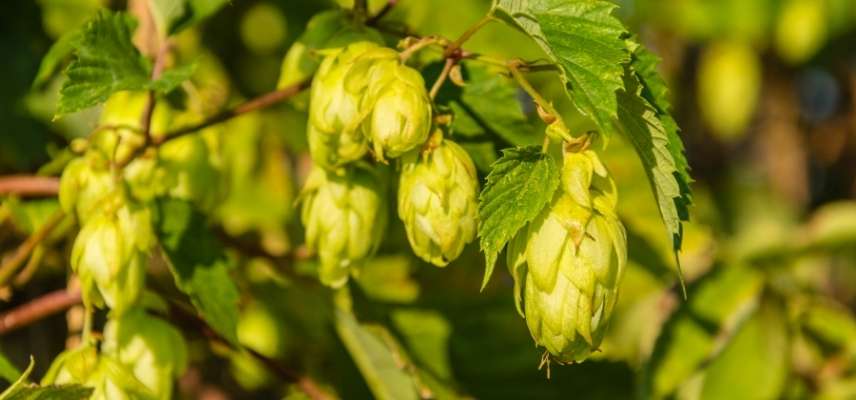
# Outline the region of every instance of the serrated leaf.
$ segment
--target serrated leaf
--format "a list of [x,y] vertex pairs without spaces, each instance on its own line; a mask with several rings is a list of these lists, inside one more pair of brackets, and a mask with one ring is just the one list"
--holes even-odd
[[675,253],[680,281],[684,282],[677,254],[681,247],[682,235],[682,221],[688,220],[689,189],[681,174],[678,163],[673,156],[671,150],[673,145],[669,138],[669,132],[655,109],[641,94],[643,88],[635,74],[629,68],[625,77],[625,90],[620,91],[618,95],[619,107],[617,128],[634,147],[640,159],[651,184],[658,207]]
[[483,286],[488,282],[493,271],[498,254],[509,240],[526,224],[536,217],[551,199],[559,184],[559,168],[551,156],[542,152],[539,146],[530,146],[503,150],[503,155],[492,167],[485,186],[479,197],[479,208],[480,222],[479,226],[480,246],[486,257],[486,268]]
[[71,41],[75,49],[75,58],[64,71],[67,78],[60,91],[60,97],[56,113],[60,115],[81,110],[103,102],[114,92],[126,90],[145,90],[152,89],[164,93],[171,91],[192,73],[193,66],[186,66],[165,72],[162,79],[151,81],[151,64],[137,49],[132,42],[132,34],[137,25],[135,20],[127,14],[102,10],[96,17],[85,25],[78,38]]
[[369,388],[377,399],[386,400],[404,400],[421,398],[417,392],[417,384],[409,373],[404,370],[404,361],[391,351],[389,347],[379,335],[369,327],[360,324],[352,314],[341,309],[336,311],[335,327],[338,334],[364,378]]
[[466,85],[461,88],[454,88],[449,85],[446,91],[448,103],[455,115],[453,130],[456,134],[471,136],[487,133],[497,136],[514,146],[524,146],[538,144],[542,137],[536,124],[527,117],[523,110],[518,90],[512,81],[480,66],[466,64],[464,71]]
[[35,386],[23,388],[14,393],[8,400],[82,400],[89,399],[94,389],[77,384],[65,384],[67,385]]
[[193,305],[209,326],[233,344],[237,344],[237,333],[236,329],[239,313],[238,306],[239,292],[229,276],[229,263],[222,246],[208,229],[204,216],[195,210],[189,202],[172,199],[161,199],[157,202],[159,219],[157,229],[158,236],[178,288],[188,295]]
[[186,7],[186,0],[149,0],[149,6],[150,10],[161,37],[166,37],[170,32],[170,28],[184,15]]
[[173,0],[184,3],[183,14],[171,21],[168,31],[171,35],[192,26],[212,16],[230,2],[230,0]]
[[498,17],[526,32],[561,69],[561,76],[569,96],[580,112],[589,117],[608,135],[611,123],[617,115],[616,91],[622,87],[623,64],[631,60],[622,39],[626,34],[626,30],[620,21],[611,14],[617,5],[605,1],[585,0],[494,0],[492,12]]

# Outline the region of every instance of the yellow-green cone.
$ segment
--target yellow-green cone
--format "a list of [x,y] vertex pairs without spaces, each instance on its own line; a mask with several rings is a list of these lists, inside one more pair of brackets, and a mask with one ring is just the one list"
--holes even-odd
[[398,213],[405,226],[408,239],[415,254],[424,260],[438,266],[444,266],[459,256],[465,245],[474,239],[477,226],[477,208],[478,182],[475,168],[468,154],[454,142],[440,138],[441,142],[433,149],[423,154],[418,151],[414,151],[402,158],[402,169],[398,194]]
[[515,294],[518,310],[522,311],[531,334],[537,345],[543,347],[560,363],[583,361],[600,345],[618,296],[618,290],[626,260],[626,238],[624,229],[615,212],[617,199],[615,185],[607,171],[593,151],[565,154],[561,186],[550,205],[534,220],[521,230],[508,246],[508,265],[515,280]]
[[356,272],[358,267],[375,253],[381,241],[387,222],[385,184],[382,173],[362,164],[356,164],[346,170],[338,171],[341,175],[316,167],[310,174],[302,193],[302,221],[305,228],[306,246],[318,254],[320,262],[319,278],[324,284],[333,287],[340,287],[346,283],[350,274]]

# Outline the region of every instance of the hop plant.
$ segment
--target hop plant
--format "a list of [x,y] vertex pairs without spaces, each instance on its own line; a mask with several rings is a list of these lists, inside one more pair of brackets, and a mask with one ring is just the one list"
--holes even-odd
[[424,260],[438,266],[444,266],[459,256],[465,245],[474,239],[477,225],[477,201],[478,183],[475,168],[468,154],[454,142],[439,137],[439,143],[436,147],[425,152],[414,151],[403,157],[398,196],[398,213],[405,226],[408,239],[415,254]]
[[117,193],[104,205],[105,209],[99,212],[86,221],[74,242],[71,258],[71,266],[80,278],[84,302],[88,305],[102,306],[106,304],[117,315],[121,315],[136,303],[144,285],[145,269],[148,253],[154,242],[150,212],[147,208],[136,205]]
[[396,158],[424,143],[428,137],[431,126],[431,101],[425,88],[424,80],[419,72],[403,64],[397,63],[380,63],[372,70],[370,86],[363,101],[362,108],[367,111],[368,115],[362,125],[364,133],[371,140],[376,158],[382,160],[386,157]]
[[[626,242],[625,231],[615,212],[617,198],[615,186],[606,169],[593,151],[587,150],[579,153],[567,153],[564,160],[561,187],[550,205],[511,241],[508,252],[508,266],[515,280],[515,296],[518,309],[525,318],[531,334],[537,345],[543,347],[560,363],[583,361],[601,342],[617,299],[619,286],[626,261]],[[521,300],[525,307],[521,311]]]
[[384,173],[380,170],[373,169],[363,164],[356,164],[350,168],[333,173],[317,167],[313,169],[308,178],[302,193],[302,221],[306,231],[306,244],[312,250],[318,253],[320,264],[319,277],[324,284],[333,287],[340,287],[346,283],[350,273],[356,273],[360,264],[373,255],[379,246],[387,223],[385,186]]
[[109,321],[105,327],[102,352],[113,359],[124,369],[128,371],[158,399],[170,399],[172,392],[173,380],[182,374],[187,364],[187,351],[185,342],[179,331],[165,321],[149,315],[141,308],[135,308],[122,316]]
[[336,167],[360,158],[368,151],[368,141],[358,129],[364,113],[361,109],[362,98],[368,86],[371,67],[379,62],[397,60],[397,53],[393,50],[381,47],[372,42],[360,41],[334,51],[324,59],[317,73],[311,89],[308,131],[311,154],[316,163],[327,168]]
[[74,215],[82,222],[88,220],[91,215],[98,212],[107,194],[115,192],[118,184],[109,170],[109,161],[99,153],[88,151],[84,156],[76,158],[69,162],[62,174],[59,191],[59,201],[61,206],[66,213]]

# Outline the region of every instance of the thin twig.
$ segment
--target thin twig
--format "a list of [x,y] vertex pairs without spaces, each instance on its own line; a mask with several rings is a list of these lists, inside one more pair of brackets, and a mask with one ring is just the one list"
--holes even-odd
[[431,89],[429,94],[431,99],[435,99],[440,89],[447,78],[451,70],[456,63],[456,59],[452,58],[446,58],[444,66],[440,74],[437,79],[434,83]]
[[[149,90],[146,106],[141,117],[141,130],[145,136],[147,144],[149,142],[151,134],[150,130],[154,109],[156,105],[155,90]],[[169,41],[164,41],[160,46],[156,55],[151,77],[151,80],[157,80],[165,67],[166,58],[170,48]]]
[[200,331],[208,338],[213,341],[231,348],[237,351],[244,351],[263,364],[268,369],[273,372],[281,378],[289,382],[293,382],[311,398],[317,400],[332,399],[313,379],[298,372],[282,364],[277,360],[268,357],[252,349],[241,346],[235,346],[209,327],[206,322],[199,317],[193,312],[188,310],[182,305],[172,300],[166,299],[170,303],[169,314],[171,320],[178,321],[191,325],[195,331]]
[[384,7],[380,10],[373,16],[366,21],[366,25],[372,26],[377,24],[387,14],[398,4],[398,0],[388,0]]
[[0,336],[4,335],[12,331],[29,325],[40,320],[69,308],[81,302],[80,290],[73,290],[61,289],[41,296],[38,298],[0,315]]
[[0,287],[5,286],[10,278],[17,272],[20,266],[24,263],[35,247],[47,238],[63,219],[65,215],[61,210],[58,210],[42,225],[17,248],[13,256],[3,262],[0,266]]
[[368,19],[368,0],[354,0],[353,11],[354,17],[356,21],[362,23]]
[[48,196],[57,195],[59,188],[59,179],[54,177],[33,176],[23,175],[14,175],[8,176],[0,177],[0,195],[13,194],[23,196]]
[[461,46],[483,27],[494,19],[490,13],[478,21],[464,32],[463,34],[454,41],[448,45],[444,53],[444,57],[447,58],[451,57],[456,51],[460,50]]

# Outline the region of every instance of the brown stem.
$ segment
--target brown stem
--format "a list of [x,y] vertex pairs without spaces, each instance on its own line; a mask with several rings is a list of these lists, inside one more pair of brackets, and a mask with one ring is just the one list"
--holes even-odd
[[447,58],[444,65],[443,69],[435,82],[432,87],[429,94],[431,99],[435,98],[439,92],[440,89],[447,78],[451,70],[456,63],[456,59],[452,58]]
[[64,218],[64,213],[60,210],[49,217],[49,219],[21,244],[16,250],[13,256],[3,262],[0,266],[0,287],[6,285],[8,281],[18,270],[36,246],[46,239],[48,236]]
[[[156,103],[155,93],[154,90],[149,90],[146,106],[141,117],[141,130],[145,136],[147,144],[150,139],[150,131],[153,114]],[[164,41],[159,47],[155,60],[152,72],[151,78],[153,81],[158,79],[162,73],[165,66],[167,55],[170,49],[170,45],[168,41]]]
[[23,175],[14,175],[10,176],[0,177],[0,195],[12,194],[24,196],[48,196],[57,195],[59,188],[59,179],[54,177],[31,176]]
[[398,0],[388,0],[384,7],[380,10],[373,16],[366,21],[366,25],[372,26],[376,24],[398,4]]
[[246,113],[266,108],[285,100],[299,93],[310,86],[312,79],[308,79],[291,86],[271,92],[246,102],[234,108],[222,112],[200,123],[175,130],[162,135],[157,135],[157,139],[153,143],[159,145],[174,138],[201,130],[228,120]]
[[171,300],[167,299],[170,304],[169,313],[170,319],[192,327],[196,330],[201,332],[209,339],[219,344],[227,346],[237,351],[243,350],[263,364],[269,370],[277,375],[284,380],[294,383],[312,399],[319,400],[331,399],[331,396],[321,389],[317,383],[310,377],[303,375],[296,371],[282,364],[277,360],[268,357],[254,350],[241,346],[236,346],[232,344],[208,326],[206,322],[182,305]]
[[12,331],[29,325],[32,323],[67,309],[81,302],[81,298],[79,290],[71,290],[61,289],[44,295],[27,303],[0,315],[0,336]]

